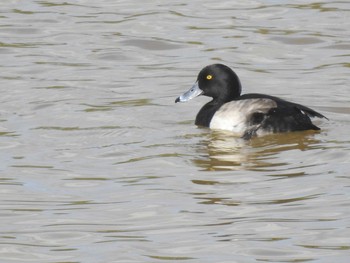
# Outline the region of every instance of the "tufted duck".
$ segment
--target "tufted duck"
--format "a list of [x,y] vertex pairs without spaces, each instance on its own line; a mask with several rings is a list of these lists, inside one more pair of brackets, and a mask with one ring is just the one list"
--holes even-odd
[[205,67],[200,71],[196,82],[191,89],[183,94],[174,101],[177,102],[185,102],[200,95],[203,95],[214,98],[203,106],[197,115],[195,124],[199,126],[209,127],[212,129],[228,130],[245,139],[250,139],[253,137],[271,133],[308,130],[321,130],[311,122],[310,117],[327,118],[321,114],[305,106],[284,100],[273,96],[262,94],[247,94],[241,95],[241,84],[239,79],[235,72],[228,67],[222,64],[214,64]]

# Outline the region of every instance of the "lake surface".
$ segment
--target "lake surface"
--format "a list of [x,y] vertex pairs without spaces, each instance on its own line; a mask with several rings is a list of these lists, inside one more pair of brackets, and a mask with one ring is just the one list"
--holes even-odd
[[[238,262],[350,262],[350,106],[349,102],[350,58],[350,1],[198,1],[110,1],[55,1],[12,1],[0,2],[0,150],[0,262],[94,263],[99,262],[201,262],[226,263]],[[174,104],[175,98],[192,86],[201,68],[212,63],[223,63],[233,68],[240,77],[244,92],[266,93],[307,105],[327,116],[329,120],[314,120],[323,129],[319,132],[300,132],[268,136],[246,141],[233,137],[230,133],[198,128],[193,124],[196,114],[208,98],[200,97],[185,104]]]

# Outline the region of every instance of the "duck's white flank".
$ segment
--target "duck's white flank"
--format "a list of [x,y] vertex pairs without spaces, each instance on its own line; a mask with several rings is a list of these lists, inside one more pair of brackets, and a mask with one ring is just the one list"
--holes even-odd
[[252,115],[254,113],[258,112],[262,113],[266,113],[272,108],[277,106],[276,102],[270,99],[262,98],[257,99],[248,99],[233,101],[229,102],[225,104],[217,110],[212,119],[210,123],[210,128],[212,129],[227,130],[232,132],[241,137],[249,127],[249,119]]

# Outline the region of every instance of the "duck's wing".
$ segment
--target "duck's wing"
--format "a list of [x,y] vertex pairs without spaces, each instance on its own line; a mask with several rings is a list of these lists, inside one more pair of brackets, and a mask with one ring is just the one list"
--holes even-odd
[[273,96],[268,95],[264,94],[253,93],[249,94],[245,94],[239,97],[239,100],[263,98],[270,99],[276,102],[278,108],[295,108],[305,113],[307,116],[312,117],[324,118],[328,120],[328,118],[312,109],[303,105],[284,100],[280,98]]
[[247,119],[248,123],[248,128],[242,137],[248,139],[257,135],[262,135],[268,133],[273,133],[308,130],[320,130],[320,128],[313,124],[310,118],[311,117],[327,118],[325,116],[305,106],[284,100],[276,97],[263,94],[247,94],[240,97],[238,101],[272,101],[275,105],[271,103],[271,107],[262,111],[256,108]]

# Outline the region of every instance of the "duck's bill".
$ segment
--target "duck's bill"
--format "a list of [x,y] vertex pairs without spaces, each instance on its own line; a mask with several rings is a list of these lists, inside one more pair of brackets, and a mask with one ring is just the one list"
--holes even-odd
[[202,94],[203,92],[204,91],[200,89],[198,85],[198,82],[196,82],[192,87],[192,88],[180,96],[175,100],[175,103],[180,102],[186,102]]

